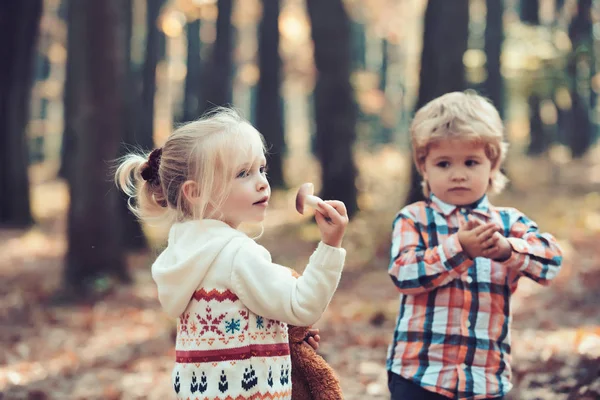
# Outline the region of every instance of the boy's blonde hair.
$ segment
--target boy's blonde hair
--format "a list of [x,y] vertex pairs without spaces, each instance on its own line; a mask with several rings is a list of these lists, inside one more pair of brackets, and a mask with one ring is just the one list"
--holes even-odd
[[[180,126],[169,137],[163,146],[158,165],[158,179],[146,180],[141,176],[145,169],[149,168],[149,154],[130,154],[122,158],[115,174],[115,182],[129,197],[129,207],[136,216],[143,221],[167,228],[174,223],[192,219],[215,218],[221,217],[214,213],[226,200],[239,165],[245,162],[251,162],[257,157],[265,154],[265,145],[263,136],[234,109],[219,108],[200,119]],[[183,192],[184,183],[189,181],[194,182],[194,202],[187,199]]]
[[[484,145],[486,154],[492,164],[493,174],[490,181],[489,192],[498,193],[505,187],[508,180],[499,168],[506,156],[508,145],[504,140],[504,128],[502,120],[498,112],[490,101],[472,91],[454,92],[443,95],[431,101],[418,110],[411,124],[410,129],[414,162],[420,174],[423,175],[423,167],[431,145],[442,140],[451,139],[457,139]],[[422,186],[425,197],[429,198],[430,192],[428,184],[424,181]]]

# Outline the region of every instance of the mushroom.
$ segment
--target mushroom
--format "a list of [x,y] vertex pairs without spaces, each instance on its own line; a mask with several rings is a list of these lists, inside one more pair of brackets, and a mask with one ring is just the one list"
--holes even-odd
[[304,214],[304,209],[306,205],[316,209],[318,203],[323,201],[318,197],[313,195],[314,193],[314,185],[311,183],[304,183],[299,187],[298,192],[296,198],[296,209],[300,214]]

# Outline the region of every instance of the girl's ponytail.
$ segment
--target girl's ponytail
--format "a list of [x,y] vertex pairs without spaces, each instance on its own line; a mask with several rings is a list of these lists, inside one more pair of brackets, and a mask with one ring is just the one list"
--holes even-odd
[[158,164],[160,161],[160,154],[156,160],[157,151],[161,149],[156,149],[146,157],[138,154],[130,154],[125,156],[119,160],[119,165],[115,173],[115,183],[128,197],[128,207],[134,214],[138,218],[144,222],[151,223],[156,220],[160,220],[169,219],[167,215],[171,214],[158,174]]

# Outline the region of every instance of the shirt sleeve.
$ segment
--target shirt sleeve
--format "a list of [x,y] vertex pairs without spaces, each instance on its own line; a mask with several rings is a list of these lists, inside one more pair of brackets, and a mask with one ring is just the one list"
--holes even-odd
[[423,238],[419,223],[415,221],[411,214],[402,210],[393,224],[391,254],[391,261],[387,270],[392,280],[401,293],[409,295],[414,295],[427,292],[442,286],[457,278],[467,270],[475,262],[464,252],[456,234],[449,235],[447,239],[435,247],[428,247]]
[[511,268],[518,268],[521,274],[530,278],[543,285],[548,285],[551,281],[558,273],[561,267],[562,261],[562,251],[556,240],[551,234],[540,232],[536,223],[525,216],[521,214],[511,226],[507,240],[508,240],[513,250],[509,259],[503,262]]
[[287,268],[272,262],[268,251],[261,246],[253,242],[246,242],[239,250],[235,256],[231,276],[232,288],[244,304],[253,312],[258,315],[297,326],[306,326],[314,324],[321,316],[331,300],[339,282],[344,263],[346,251],[344,249],[332,247],[320,242],[315,251],[311,256],[302,276],[294,277]]

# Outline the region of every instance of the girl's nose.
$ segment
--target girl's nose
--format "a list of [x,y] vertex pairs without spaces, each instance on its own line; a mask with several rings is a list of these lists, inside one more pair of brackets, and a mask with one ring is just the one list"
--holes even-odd
[[260,191],[264,190],[265,189],[269,186],[266,176],[261,174],[257,182],[257,190]]

